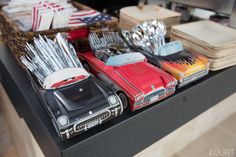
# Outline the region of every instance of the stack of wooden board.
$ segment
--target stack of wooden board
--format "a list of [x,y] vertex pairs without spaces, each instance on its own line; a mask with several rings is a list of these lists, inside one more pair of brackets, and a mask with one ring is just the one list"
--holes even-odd
[[120,28],[130,30],[136,25],[145,21],[152,20],[156,19],[161,20],[166,24],[167,28],[167,36],[169,36],[171,26],[176,25],[180,23],[181,15],[181,14],[161,7],[157,5],[147,5],[140,9],[136,6],[125,7],[120,10]]
[[197,21],[199,22],[195,22],[176,26],[172,27],[171,34],[171,40],[180,40],[183,44],[185,48],[186,49],[191,52],[197,52],[202,54],[206,56],[210,59],[210,70],[218,70],[234,65],[236,65],[236,30],[219,24],[214,22],[208,21]]

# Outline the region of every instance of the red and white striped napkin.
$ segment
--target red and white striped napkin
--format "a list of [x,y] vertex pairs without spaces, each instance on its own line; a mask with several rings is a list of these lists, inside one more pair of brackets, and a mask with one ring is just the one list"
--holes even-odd
[[73,7],[70,3],[64,3],[66,2],[60,3],[55,3],[44,1],[46,2],[41,2],[33,7],[32,14],[32,30],[35,31],[41,31],[50,29],[51,25],[52,27],[53,28],[59,28],[66,27],[72,12],[76,11],[77,9]]

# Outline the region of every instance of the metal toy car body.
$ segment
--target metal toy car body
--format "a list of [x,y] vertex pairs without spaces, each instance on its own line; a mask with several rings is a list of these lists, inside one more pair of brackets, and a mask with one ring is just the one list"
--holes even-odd
[[155,54],[142,51],[143,54],[147,57],[148,61],[155,65],[156,65],[173,76],[178,80],[178,87],[181,87],[186,85],[198,79],[199,79],[208,74],[209,70],[209,62],[207,58],[199,54],[195,53],[191,53],[184,50],[182,45],[180,41],[173,41],[162,46],[157,49],[161,52],[158,53],[164,53],[160,51],[166,51],[165,56],[155,55]]
[[50,116],[60,138],[63,140],[69,139],[81,133],[86,131],[91,128],[101,124],[114,118],[122,114],[123,108],[121,101],[117,95],[106,84],[87,73],[89,76],[79,76],[60,82],[53,84],[54,89],[49,89],[45,90],[37,83],[32,79],[31,79],[37,92],[40,96]]
[[91,73],[95,75],[103,81],[110,85],[110,87],[114,89],[120,98],[124,106],[129,106],[132,111],[136,110],[160,100],[165,98],[171,95],[175,92],[175,87],[177,83],[176,79],[172,76],[158,68],[148,63],[144,55],[140,53],[127,53],[111,56],[104,61],[96,57],[92,51],[88,52],[80,53],[77,54],[84,65],[85,69],[87,67]]
[[[209,70],[209,62],[207,58],[199,54],[190,53],[184,50],[182,43],[179,41],[174,41],[167,43],[165,43],[164,35],[162,35],[166,33],[157,33],[159,32],[150,33],[146,27],[151,25],[152,21],[151,21],[135,26],[132,31],[120,30],[120,34],[122,38],[126,43],[129,47],[135,51],[138,51],[145,55],[149,62],[159,67],[173,76],[178,80],[178,87],[181,87],[190,83],[208,74]],[[165,26],[163,22],[159,24],[163,27]],[[157,30],[158,27],[154,25]]]
[[123,110],[122,102],[113,90],[101,81],[94,77],[85,70],[78,58],[72,45],[65,40],[60,33],[56,35],[54,42],[46,37],[35,38],[33,44],[27,44],[26,51],[27,49],[27,54],[21,57],[22,63],[26,66],[29,71],[28,73],[34,88],[36,92],[44,103],[43,103],[55,127],[60,138],[64,140],[71,138],[93,127],[97,126],[122,114]]

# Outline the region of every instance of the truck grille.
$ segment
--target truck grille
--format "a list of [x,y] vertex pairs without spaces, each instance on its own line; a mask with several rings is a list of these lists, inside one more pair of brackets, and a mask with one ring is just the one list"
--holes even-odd
[[109,118],[111,116],[111,112],[110,111],[106,111],[98,115],[83,122],[77,124],[76,127],[76,132],[83,131],[81,130],[86,130],[95,126],[101,123],[105,120]]
[[149,94],[145,96],[144,101],[145,102],[152,100],[150,99],[158,95],[159,96],[163,95],[165,93],[165,89],[160,89],[162,90],[158,90]]
[[187,77],[183,79],[183,84],[185,84],[192,81],[204,76],[205,75],[208,73],[208,69],[203,69],[205,70],[202,70]]
[[166,91],[167,94],[172,92],[176,89],[174,88],[168,88]]

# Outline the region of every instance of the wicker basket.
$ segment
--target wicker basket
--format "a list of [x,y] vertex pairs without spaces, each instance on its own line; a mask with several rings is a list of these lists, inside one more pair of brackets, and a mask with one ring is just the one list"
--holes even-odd
[[[118,21],[116,18],[112,18],[112,20],[102,22],[98,22],[93,25],[87,26],[69,27],[54,29],[43,31],[34,32],[30,31],[26,32],[20,30],[18,26],[7,16],[2,12],[0,12],[0,29],[2,32],[3,37],[7,44],[18,61],[19,61],[19,57],[25,54],[25,46],[26,42],[32,42],[33,38],[38,36],[39,34],[41,35],[45,35],[52,38],[59,32],[63,32],[67,33],[75,30],[86,29],[88,33],[90,27],[93,27],[93,29],[97,27],[99,28],[103,26],[116,26],[118,25]],[[87,36],[83,36],[85,37],[81,37],[81,39],[77,40],[77,48],[84,50],[87,50],[89,47]],[[92,9],[91,8],[82,4],[75,2],[71,2],[74,6],[80,10],[88,9]]]

